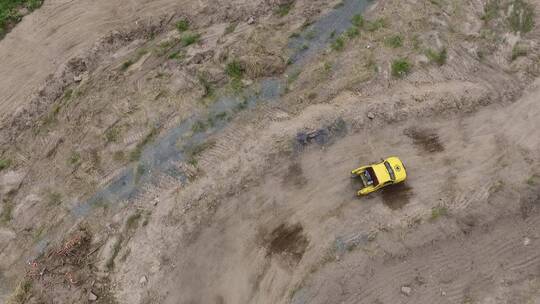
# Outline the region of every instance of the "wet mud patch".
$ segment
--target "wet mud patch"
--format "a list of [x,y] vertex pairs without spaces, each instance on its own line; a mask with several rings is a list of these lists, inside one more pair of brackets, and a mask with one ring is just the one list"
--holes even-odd
[[312,144],[316,144],[320,146],[327,146],[332,144],[336,138],[342,137],[346,135],[348,131],[347,124],[341,117],[333,122],[319,129],[297,133],[294,143],[295,151],[300,152],[306,147]]
[[392,210],[397,210],[401,209],[405,206],[410,203],[410,199],[413,194],[412,188],[405,183],[399,183],[401,184],[392,185],[387,187],[380,190],[380,194],[384,204]]
[[290,266],[296,265],[302,258],[309,243],[307,238],[304,233],[302,225],[298,224],[292,225],[281,224],[268,235],[266,241],[267,256],[272,257],[280,257]]
[[440,140],[438,134],[435,132],[427,129],[412,128],[404,130],[404,135],[405,135],[413,140],[413,144],[420,149],[426,152],[431,153],[435,153],[444,151],[444,147]]
[[302,167],[300,163],[295,162],[290,165],[289,166],[285,175],[283,176],[282,183],[283,186],[293,186],[297,188],[300,188],[306,185],[308,180],[306,180],[308,179],[304,176]]

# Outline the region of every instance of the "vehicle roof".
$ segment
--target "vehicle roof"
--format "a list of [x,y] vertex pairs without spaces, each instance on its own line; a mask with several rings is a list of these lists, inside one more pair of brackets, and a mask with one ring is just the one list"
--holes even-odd
[[383,162],[382,162],[372,166],[373,169],[380,184],[383,184],[391,180],[390,176]]
[[[394,182],[400,182],[406,180],[406,172],[402,162],[399,158],[395,157],[390,157],[384,160],[389,163],[393,169],[396,178]],[[380,162],[380,163],[372,165],[373,170],[376,175],[376,177],[380,184],[383,184],[387,182],[392,180],[384,163],[385,162]]]
[[400,182],[405,180],[407,176],[405,167],[404,166],[401,160],[397,157],[390,157],[385,160],[392,166],[396,179],[396,182]]

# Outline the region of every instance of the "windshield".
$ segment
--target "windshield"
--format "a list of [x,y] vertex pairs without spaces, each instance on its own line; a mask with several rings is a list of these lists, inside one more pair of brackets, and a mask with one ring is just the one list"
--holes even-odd
[[385,160],[384,164],[390,176],[391,180],[395,180],[395,174],[390,164],[386,161]]

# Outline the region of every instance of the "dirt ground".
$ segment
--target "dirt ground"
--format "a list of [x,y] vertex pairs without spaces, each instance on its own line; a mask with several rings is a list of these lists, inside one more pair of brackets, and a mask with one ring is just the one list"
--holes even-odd
[[[540,303],[540,172],[537,168],[540,161],[540,111],[539,2],[530,0],[452,1],[351,0],[343,1],[161,1],[45,2],[42,8],[27,16],[0,43],[2,74],[0,81],[2,162],[0,173],[0,301],[8,303],[224,303]],[[400,156],[408,171],[408,181],[364,197],[355,197],[359,181],[349,178],[350,169],[390,156]],[[400,58],[406,58],[411,70],[396,74],[391,66]],[[187,20],[190,29],[176,29],[178,20]]]

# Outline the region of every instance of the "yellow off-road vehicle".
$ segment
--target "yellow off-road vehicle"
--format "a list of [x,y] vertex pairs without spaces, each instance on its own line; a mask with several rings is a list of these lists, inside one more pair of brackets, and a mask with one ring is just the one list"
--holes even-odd
[[376,164],[361,167],[356,169],[351,172],[353,177],[361,179],[363,186],[357,193],[358,196],[366,195],[386,186],[399,183],[405,181],[407,176],[405,168],[401,160],[397,157],[389,157],[389,158],[381,160],[381,162]]

